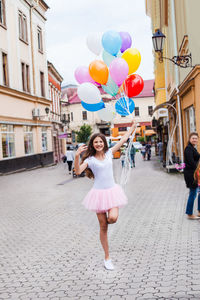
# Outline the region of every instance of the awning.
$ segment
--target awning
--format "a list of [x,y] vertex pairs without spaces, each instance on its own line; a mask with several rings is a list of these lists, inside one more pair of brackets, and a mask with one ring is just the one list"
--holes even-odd
[[67,133],[62,133],[64,134],[59,134],[58,137],[60,139],[67,138],[68,134],[67,136]]
[[151,136],[156,134],[157,133],[153,130],[149,129],[150,130],[145,130],[145,136]]
[[141,127],[137,127],[136,130],[136,134],[140,134],[141,132]]
[[119,141],[122,137],[122,135],[118,135],[117,137],[111,137],[111,141]]

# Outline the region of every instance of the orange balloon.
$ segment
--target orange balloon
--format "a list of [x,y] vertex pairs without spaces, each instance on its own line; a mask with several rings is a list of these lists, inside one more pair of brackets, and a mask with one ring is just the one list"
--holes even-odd
[[109,72],[107,65],[102,61],[98,60],[94,60],[96,61],[91,62],[89,66],[89,73],[93,80],[94,80],[98,83],[105,85],[106,84],[108,80]]

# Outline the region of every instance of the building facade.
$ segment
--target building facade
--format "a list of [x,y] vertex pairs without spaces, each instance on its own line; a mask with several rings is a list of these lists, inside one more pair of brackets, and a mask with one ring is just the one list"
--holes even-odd
[[[155,79],[155,87],[161,87],[163,90],[163,96],[158,95],[158,88],[156,91],[157,96],[156,109],[166,108],[168,112],[164,118],[160,118],[157,123],[157,127],[162,125],[163,127],[168,128],[168,141],[166,157],[168,166],[178,162],[183,162],[184,158],[183,153],[188,141],[189,134],[196,130],[200,136],[200,84],[200,56],[199,52],[200,46],[200,42],[197,36],[200,23],[198,15],[200,8],[200,2],[197,0],[192,1],[182,0],[180,5],[179,1],[171,0],[146,0],[146,12],[152,21],[152,32],[154,33],[159,29],[165,34],[166,38],[163,52],[163,56],[169,58],[162,61],[158,60],[158,54],[155,54],[155,74],[158,74]],[[171,60],[174,56],[188,56],[191,54],[192,62],[189,58],[189,67],[181,67],[181,63],[174,64]],[[200,150],[200,144],[197,149]],[[161,86],[158,85],[160,80]]]
[[[154,80],[144,80],[144,86],[143,90],[139,95],[134,97],[133,99],[135,104],[135,109],[133,113],[134,119],[138,125],[137,127],[136,134],[136,138],[139,137],[148,137],[154,135],[155,133],[152,129],[152,118],[153,110],[155,106],[154,95]],[[130,127],[132,120],[132,116],[123,117],[118,114],[117,115],[114,121],[114,128],[118,128],[118,130],[120,135],[125,133],[126,132],[128,127]]]
[[[97,112],[91,112],[87,111],[82,107],[81,102],[77,94],[77,86],[70,87],[66,86],[67,87],[62,88],[62,99],[66,99],[65,100],[67,104],[63,109],[67,117],[69,124],[69,132],[70,140],[69,138],[68,143],[75,142],[74,132],[80,129],[83,124],[89,124],[92,128],[93,132],[100,132],[108,136],[112,134],[111,128],[118,128],[118,134],[123,135],[131,124],[132,120],[132,116],[123,117],[117,114],[112,124],[102,121],[99,117]],[[138,124],[137,132],[137,136],[146,136],[153,135],[155,132],[151,130],[151,123],[153,110],[155,105],[154,100],[154,93],[153,88],[154,84],[154,80],[145,80],[144,83],[144,88],[141,94],[134,98],[135,105],[135,109],[133,114],[134,118]],[[102,97],[103,101],[110,104],[114,107],[117,100],[113,97],[107,94],[99,87]]]
[[64,135],[64,125],[62,122],[61,113],[62,115],[61,93],[61,84],[63,80],[62,76],[60,75],[52,63],[48,61],[48,71],[49,93],[49,98],[51,101],[50,109],[49,114],[50,121],[52,122],[52,138],[53,144],[54,162],[56,163],[60,161],[61,161],[62,155],[65,154],[66,148],[66,139],[61,137],[65,136]]
[[46,113],[46,109],[50,109],[50,101],[48,98],[48,80],[45,37],[45,14],[48,8],[47,4],[42,0],[37,1],[25,0],[0,0],[0,39],[1,43],[0,52],[0,153],[0,173],[6,173],[21,169],[25,169],[50,164],[53,162],[51,123]]

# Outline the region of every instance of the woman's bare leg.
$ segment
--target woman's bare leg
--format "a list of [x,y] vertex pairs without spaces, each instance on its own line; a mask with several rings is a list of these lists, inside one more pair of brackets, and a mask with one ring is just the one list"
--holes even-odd
[[115,208],[111,208],[108,212],[108,215],[107,220],[108,224],[111,224],[116,223],[116,222],[118,218],[119,212],[119,208],[117,207],[113,207]]
[[105,260],[108,260],[109,258],[109,250],[107,234],[108,229],[108,225],[106,213],[97,213],[97,217],[99,221],[100,227],[100,240],[105,253]]

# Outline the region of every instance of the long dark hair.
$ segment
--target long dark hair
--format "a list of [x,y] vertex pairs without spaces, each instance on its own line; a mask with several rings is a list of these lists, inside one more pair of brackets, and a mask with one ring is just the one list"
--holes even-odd
[[[100,137],[104,143],[104,147],[103,150],[105,154],[108,150],[108,146],[107,141],[104,135],[100,133],[96,133],[91,136],[88,144],[88,148],[87,149],[83,155],[82,160],[82,162],[87,158],[96,154],[96,151],[93,145],[95,138]],[[94,175],[91,169],[90,168],[86,168],[85,172],[87,177],[92,178],[94,178]]]

